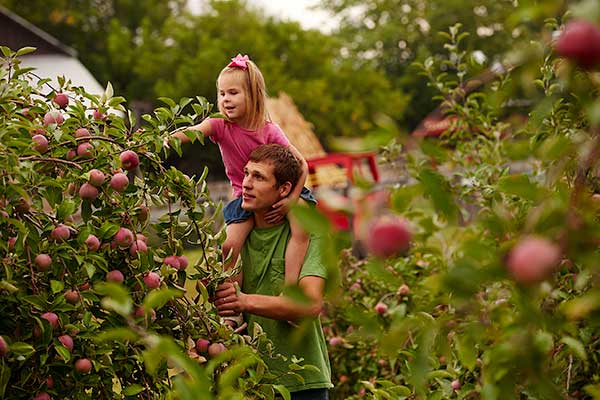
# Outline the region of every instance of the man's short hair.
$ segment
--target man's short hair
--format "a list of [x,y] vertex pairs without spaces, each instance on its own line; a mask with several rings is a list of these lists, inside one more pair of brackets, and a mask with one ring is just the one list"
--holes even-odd
[[277,187],[279,187],[285,183],[290,182],[293,188],[299,179],[301,172],[301,163],[288,148],[278,144],[266,144],[258,147],[250,153],[249,161],[256,162],[270,162],[274,167],[274,174],[276,181]]

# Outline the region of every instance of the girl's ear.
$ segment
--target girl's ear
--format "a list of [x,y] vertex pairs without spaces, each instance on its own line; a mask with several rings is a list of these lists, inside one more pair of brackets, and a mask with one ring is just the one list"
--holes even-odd
[[292,189],[292,184],[289,182],[285,182],[285,183],[280,186],[279,186],[278,190],[280,197],[280,198],[284,198],[288,196],[290,193]]

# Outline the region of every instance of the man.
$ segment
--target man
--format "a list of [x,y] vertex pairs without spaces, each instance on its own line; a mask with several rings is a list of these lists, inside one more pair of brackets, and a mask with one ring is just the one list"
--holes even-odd
[[[284,283],[284,259],[286,246],[290,236],[290,228],[287,220],[274,224],[266,222],[265,215],[275,203],[288,195],[301,172],[300,163],[288,149],[280,145],[271,144],[261,146],[253,151],[244,169],[242,208],[254,212],[255,226],[247,238],[241,253],[243,281],[241,291],[234,282],[226,282],[219,287],[215,297],[215,304],[221,316],[230,316],[242,312],[252,331],[253,323],[258,323],[273,342],[275,352],[285,355],[289,360],[293,356],[304,359],[304,363],[316,366],[320,371],[306,370],[299,372],[304,382],[289,376],[282,377],[281,382],[292,394],[292,399],[328,399],[328,388],[332,387],[330,368],[326,345],[319,318],[327,272],[320,259],[318,238],[312,237],[299,277],[298,286],[309,301],[300,303],[282,295]],[[291,347],[290,340],[294,332],[294,325],[289,322],[307,318],[309,322],[300,346]],[[274,372],[286,372],[287,364],[279,359],[264,360]]]

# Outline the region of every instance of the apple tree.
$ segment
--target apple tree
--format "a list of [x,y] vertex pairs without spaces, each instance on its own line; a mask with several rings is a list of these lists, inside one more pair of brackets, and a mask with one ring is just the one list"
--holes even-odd
[[[205,180],[208,171],[192,179],[179,171],[163,167],[164,139],[177,125],[188,125],[207,116],[211,106],[202,98],[180,100],[160,99],[165,105],[144,116],[141,129],[133,129],[136,122],[123,97],[115,96],[109,83],[103,96],[92,95],[61,77],[56,88],[49,79],[36,76],[35,71],[19,67],[19,56],[35,50],[27,47],[14,52],[3,46],[0,74],[0,246],[0,397],[13,399],[164,398],[272,398],[285,389],[272,384],[274,377],[262,360],[268,339],[259,330],[243,337],[222,325],[209,299],[216,284],[232,274],[223,270],[220,248],[224,233],[216,229],[220,207],[211,202]],[[201,253],[199,260],[192,262],[183,254],[184,245],[194,245]],[[175,151],[181,151],[177,143],[172,144]]]

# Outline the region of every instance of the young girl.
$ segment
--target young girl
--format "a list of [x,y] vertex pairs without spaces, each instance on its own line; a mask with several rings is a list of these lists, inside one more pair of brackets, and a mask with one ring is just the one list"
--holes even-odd
[[[241,208],[242,183],[244,176],[243,170],[252,151],[261,144],[276,143],[288,147],[301,162],[303,173],[288,197],[275,204],[267,216],[270,223],[278,223],[285,217],[290,205],[301,199],[308,202],[316,203],[314,196],[304,185],[308,172],[306,161],[295,147],[291,145],[282,130],[275,124],[270,121],[266,108],[266,89],[264,79],[256,64],[247,57],[239,54],[220,72],[217,80],[218,100],[218,109],[226,118],[209,118],[200,123],[184,130],[198,130],[218,144],[226,170],[227,175],[233,188],[233,195],[235,199],[228,203],[224,209],[227,237],[223,247],[223,253],[226,257],[231,252],[232,259],[227,266],[234,266],[247,235],[255,225],[251,213]],[[296,284],[308,245],[308,237],[296,221],[290,219],[291,235],[285,254],[285,284]],[[183,142],[190,141],[182,130],[172,134]]]

